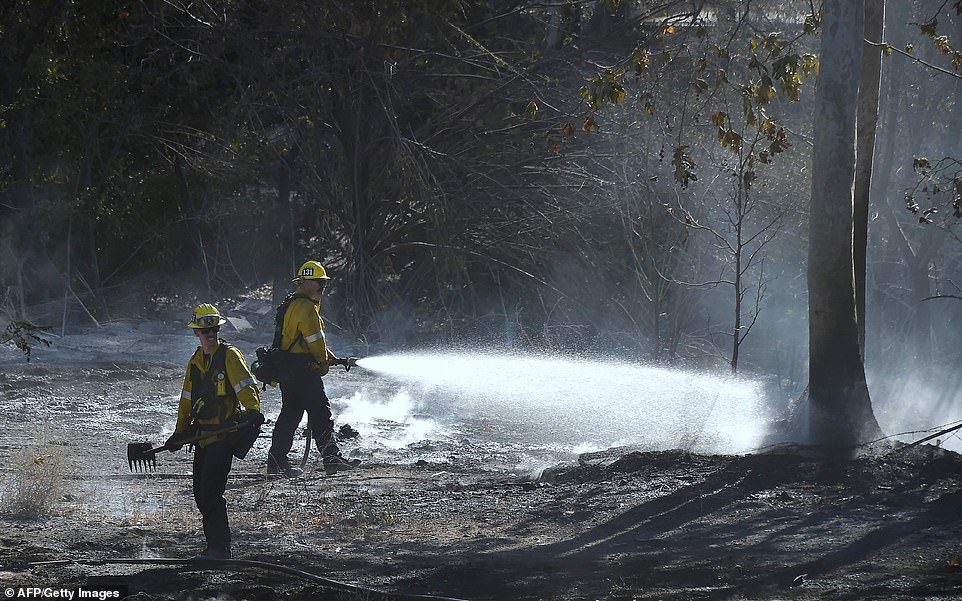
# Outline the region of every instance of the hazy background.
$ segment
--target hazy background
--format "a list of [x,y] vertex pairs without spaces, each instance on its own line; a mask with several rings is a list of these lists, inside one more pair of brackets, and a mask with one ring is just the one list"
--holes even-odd
[[[770,104],[754,99],[752,114],[783,127],[786,144],[765,164],[754,164],[749,196],[739,196],[743,151],[758,135],[743,111],[746,88],[777,72],[779,58],[818,53],[818,34],[806,31],[811,2],[719,1],[426,2],[376,1],[344,5],[286,0],[263,5],[142,1],[130,3],[15,0],[0,10],[0,308],[5,320],[24,319],[73,335],[106,325],[181,324],[198,301],[213,301],[267,333],[272,314],[235,309],[246,297],[274,303],[288,290],[290,277],[303,259],[321,259],[336,280],[324,308],[335,340],[367,354],[422,346],[533,350],[729,374],[736,306],[734,245],[741,227],[741,344],[736,371],[779,405],[799,396],[806,383],[807,335],[805,263],[814,76],[798,67],[800,88],[793,92],[774,79]],[[898,53],[885,57],[870,213],[866,366],[878,418],[888,433],[960,419],[960,279],[961,248],[953,202],[959,198],[962,127],[958,11],[950,2],[888,1],[885,40],[950,74],[941,73]],[[742,140],[737,151],[720,143],[715,114]],[[679,149],[694,163],[679,163]]]

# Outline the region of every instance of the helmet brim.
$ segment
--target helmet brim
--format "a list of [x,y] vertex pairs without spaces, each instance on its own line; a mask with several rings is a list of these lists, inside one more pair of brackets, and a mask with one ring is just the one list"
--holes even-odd
[[299,277],[292,279],[292,283],[299,284],[305,281],[314,280],[331,280],[330,276],[324,275],[325,276],[311,277],[306,278],[304,277]]
[[205,329],[213,327],[219,327],[227,323],[227,320],[223,317],[218,315],[218,322],[216,325],[212,326],[209,325],[205,326],[198,324],[194,321],[189,322],[186,326],[192,329]]

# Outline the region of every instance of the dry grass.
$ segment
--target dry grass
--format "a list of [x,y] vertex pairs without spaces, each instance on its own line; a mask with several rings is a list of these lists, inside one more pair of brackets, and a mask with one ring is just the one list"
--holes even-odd
[[119,501],[119,515],[114,517],[121,527],[136,527],[164,531],[194,531],[200,526],[200,517],[190,493],[189,481],[165,481],[157,482],[146,479],[138,483],[129,483],[125,486],[117,486],[111,492]]
[[11,456],[8,466],[10,473],[6,480],[6,485],[0,496],[0,510],[11,518],[30,520],[39,519],[50,515],[55,505],[62,500],[66,487],[65,473],[66,469],[65,453],[62,448],[42,440],[16,452]]
[[387,510],[372,506],[367,503],[354,503],[349,509],[341,512],[342,516],[341,520],[346,525],[354,527],[363,532],[373,529],[379,529],[396,525],[398,521],[396,515]]

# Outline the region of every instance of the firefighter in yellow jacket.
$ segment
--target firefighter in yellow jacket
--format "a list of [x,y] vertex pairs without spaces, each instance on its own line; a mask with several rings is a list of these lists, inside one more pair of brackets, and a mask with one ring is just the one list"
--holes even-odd
[[200,558],[227,559],[231,558],[229,525],[224,494],[233,456],[244,457],[252,444],[263,421],[257,387],[241,352],[218,337],[219,327],[227,322],[213,305],[203,304],[195,309],[192,320],[188,324],[201,343],[188,363],[178,410],[177,425],[167,444],[177,445],[179,440],[192,435],[238,426],[237,431],[200,440],[196,445],[193,463],[193,490],[196,503],[202,515],[207,547]]
[[306,261],[299,270],[293,282],[298,285],[297,290],[285,299],[278,311],[275,327],[275,347],[281,351],[283,358],[278,376],[282,395],[282,409],[275,423],[268,459],[268,474],[283,474],[291,477],[299,475],[299,470],[291,466],[287,456],[292,446],[296,429],[306,411],[326,472],[330,474],[354,468],[360,462],[344,460],[333,436],[333,423],[329,400],[325,393],[322,377],[328,373],[330,365],[347,365],[348,360],[339,358],[327,347],[323,321],[319,313],[320,300],[329,278],[324,267],[318,261]]

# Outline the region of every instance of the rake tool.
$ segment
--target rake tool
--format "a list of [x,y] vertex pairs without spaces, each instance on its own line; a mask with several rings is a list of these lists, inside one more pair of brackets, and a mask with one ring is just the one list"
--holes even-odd
[[227,433],[234,432],[249,426],[247,421],[236,423],[222,429],[205,432],[179,439],[174,443],[169,443],[154,449],[150,442],[136,443],[128,443],[127,450],[127,457],[130,471],[154,471],[156,467],[156,454],[163,451],[173,452],[186,444],[195,443]]

